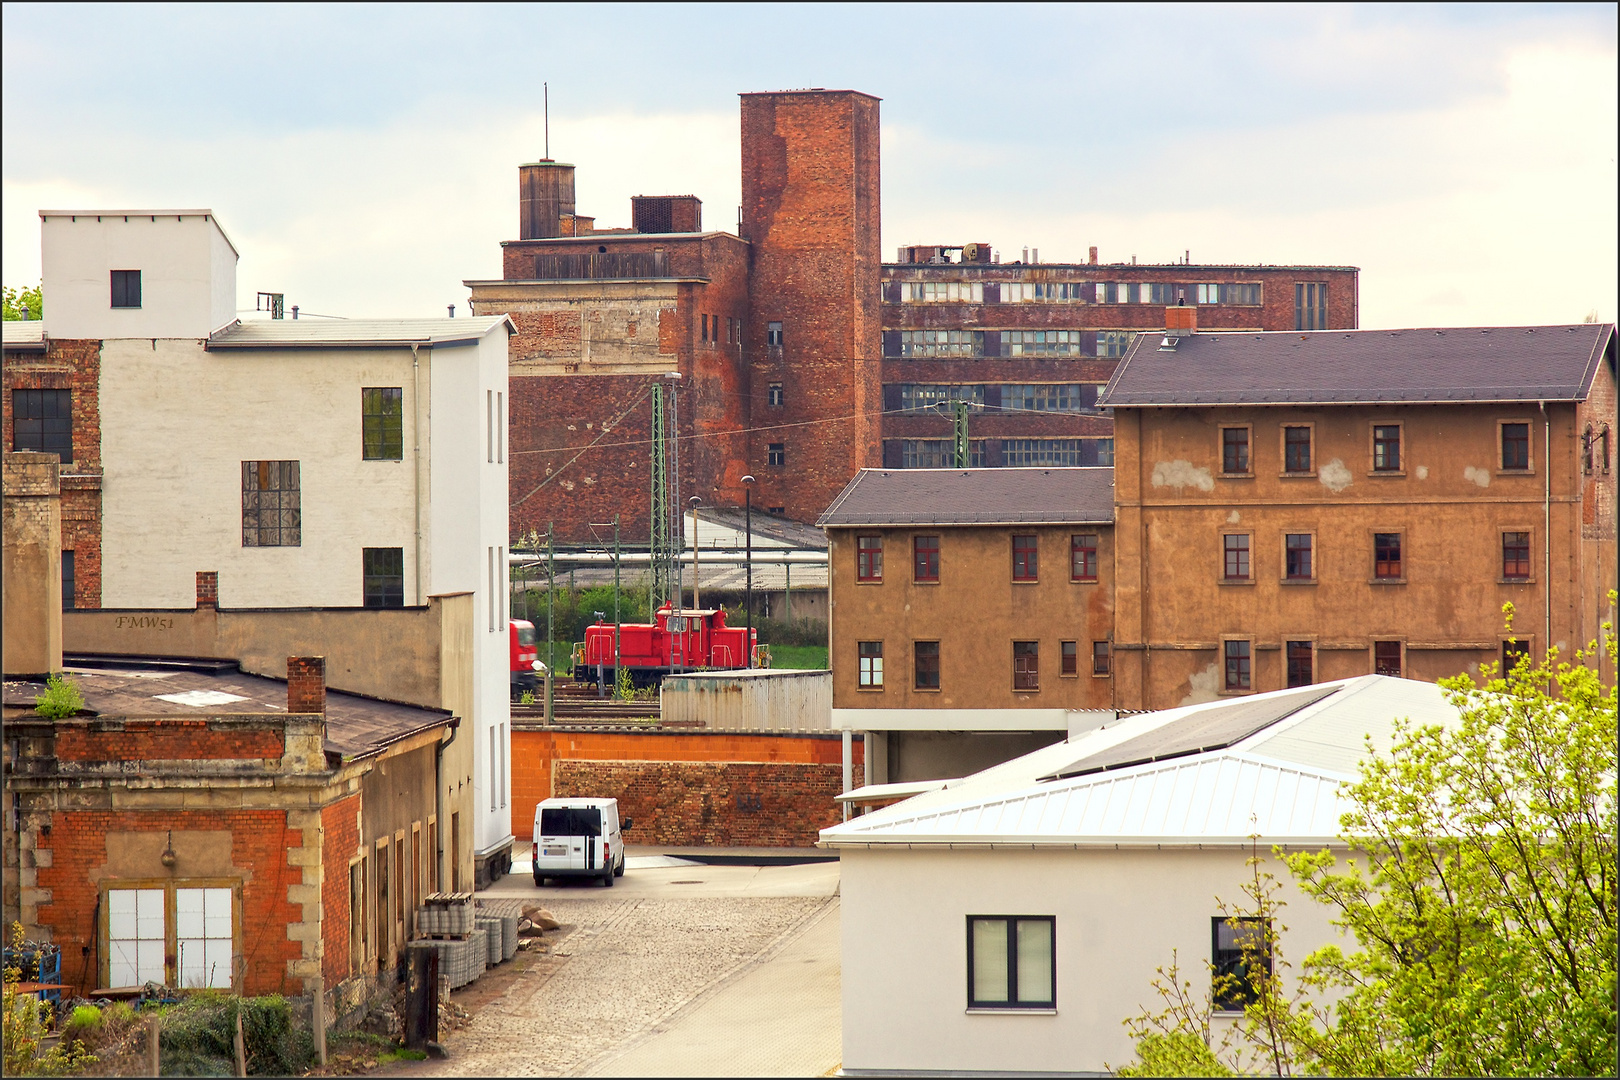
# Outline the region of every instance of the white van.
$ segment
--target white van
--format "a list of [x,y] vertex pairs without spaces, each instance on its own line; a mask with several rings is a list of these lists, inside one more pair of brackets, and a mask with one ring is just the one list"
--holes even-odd
[[[546,878],[597,877],[609,888],[625,869],[625,853],[616,799],[578,798],[552,798],[541,801],[536,808],[533,838],[533,875],[536,886],[543,885]],[[632,820],[625,819],[622,827],[629,828]]]

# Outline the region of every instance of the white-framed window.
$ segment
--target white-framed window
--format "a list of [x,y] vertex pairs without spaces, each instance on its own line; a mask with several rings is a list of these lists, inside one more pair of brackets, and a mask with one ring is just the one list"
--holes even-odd
[[105,903],[106,985],[113,987],[137,987],[151,981],[188,989],[205,988],[232,989],[236,977],[236,887],[230,883],[145,882],[107,885]]

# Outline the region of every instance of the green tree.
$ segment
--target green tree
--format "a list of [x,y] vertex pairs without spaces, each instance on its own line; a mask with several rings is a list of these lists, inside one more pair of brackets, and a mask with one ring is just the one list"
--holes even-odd
[[42,318],[42,285],[18,290],[11,287],[0,288],[0,293],[3,293],[3,321],[24,320],[37,320]]
[[[1328,851],[1282,856],[1305,895],[1336,910],[1335,921],[1354,937],[1354,949],[1324,946],[1305,959],[1296,1000],[1258,985],[1237,1039],[1270,1072],[1305,1071],[1335,1075],[1615,1075],[1616,1068],[1617,756],[1617,695],[1587,662],[1618,659],[1612,625],[1604,625],[1602,649],[1595,643],[1566,664],[1552,650],[1538,663],[1527,657],[1506,673],[1486,664],[1482,684],[1465,675],[1441,682],[1461,718],[1452,728],[1401,724],[1390,755],[1370,755],[1347,792],[1353,808],[1342,818],[1342,837],[1355,855],[1342,863]],[[1195,1016],[1134,1028],[1141,1069],[1165,1054],[1140,1036],[1176,1034],[1183,1050],[1199,1035]],[[1269,1030],[1281,1033],[1276,1055],[1264,1040]]]

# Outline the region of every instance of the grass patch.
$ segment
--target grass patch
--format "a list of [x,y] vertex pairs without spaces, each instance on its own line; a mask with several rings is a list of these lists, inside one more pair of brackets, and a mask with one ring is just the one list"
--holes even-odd
[[826,646],[800,646],[771,644],[772,669],[804,669],[815,670],[827,668],[829,651]]
[[399,1060],[421,1061],[426,1059],[428,1055],[425,1051],[406,1048],[402,1048],[382,1054],[378,1059],[378,1066]]

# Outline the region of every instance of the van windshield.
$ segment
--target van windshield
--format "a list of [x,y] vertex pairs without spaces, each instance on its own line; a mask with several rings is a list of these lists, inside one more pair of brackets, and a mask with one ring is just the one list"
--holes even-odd
[[595,837],[601,835],[601,811],[595,808],[542,808],[540,833],[544,836],[584,836]]

